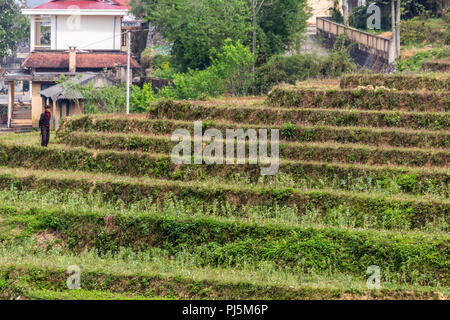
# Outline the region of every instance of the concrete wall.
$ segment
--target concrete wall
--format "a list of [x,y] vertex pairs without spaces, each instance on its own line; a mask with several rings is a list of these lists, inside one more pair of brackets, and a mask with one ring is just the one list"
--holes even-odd
[[[53,15],[51,18],[51,50],[68,50],[70,46],[75,46],[79,49],[104,50],[121,50],[121,16],[95,16],[87,15],[83,16]],[[33,21],[39,16],[31,16],[30,41],[30,51],[36,50],[35,43],[37,29]]]
[[[395,64],[388,62],[390,61],[382,56],[371,53],[371,49],[361,44],[356,44],[349,52],[355,63],[363,67],[371,70],[378,73],[395,73]],[[337,38],[336,35],[318,30],[318,34],[320,34],[323,38],[323,44],[328,47],[332,48]]]
[[69,16],[52,16],[52,49],[57,50],[68,50],[70,46],[75,46],[79,49],[106,50],[121,50],[121,16],[81,16],[77,17]]

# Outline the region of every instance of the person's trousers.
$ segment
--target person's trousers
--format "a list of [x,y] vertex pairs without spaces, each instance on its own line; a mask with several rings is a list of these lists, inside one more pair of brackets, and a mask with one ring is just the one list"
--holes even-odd
[[50,134],[50,129],[47,127],[42,127],[41,130],[41,146],[46,147],[48,146]]

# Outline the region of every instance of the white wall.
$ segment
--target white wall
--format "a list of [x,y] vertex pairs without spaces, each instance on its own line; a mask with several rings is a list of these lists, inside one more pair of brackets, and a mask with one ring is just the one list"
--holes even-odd
[[65,16],[61,15],[52,17],[52,50],[68,50],[70,46],[75,46],[79,49],[106,50],[120,50],[121,46],[121,16]]
[[[333,1],[331,0],[308,0],[308,4],[312,9],[312,16],[308,19],[308,23],[311,24],[315,24],[316,22],[316,17],[319,17],[330,16],[329,11],[329,10],[333,5]],[[339,1],[341,8],[342,1]]]

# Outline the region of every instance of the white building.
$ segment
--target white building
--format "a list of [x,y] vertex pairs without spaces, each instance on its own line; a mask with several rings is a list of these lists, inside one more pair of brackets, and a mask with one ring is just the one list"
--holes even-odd
[[123,16],[127,15],[128,11],[128,7],[116,1],[109,0],[99,1],[93,0],[89,1],[83,0],[54,0],[34,8],[22,10],[22,13],[30,16],[30,47],[31,51],[38,50],[67,50],[71,47],[76,47],[80,50],[121,50],[121,21]]
[[[112,80],[120,81],[126,78],[127,55],[126,51],[127,45],[126,29],[135,28],[124,25],[122,21],[129,11],[128,0],[52,0],[33,8],[23,9],[22,13],[30,17],[30,53],[23,63],[21,72],[14,71],[3,76],[4,81],[9,84],[9,101],[8,122],[10,126],[37,126],[39,118],[45,104],[49,104],[53,106],[54,119],[57,124],[61,117],[82,112],[84,108],[80,102],[68,100],[63,93],[50,95],[42,94],[46,89],[55,85],[62,75],[73,77],[80,74],[85,79],[95,79],[98,84],[102,78],[108,83]],[[29,81],[31,94],[31,108],[15,107],[14,90],[14,83],[18,81]],[[139,68],[135,60],[131,58],[131,68]],[[87,74],[103,74],[99,77],[83,76]],[[55,101],[53,97],[62,97]]]

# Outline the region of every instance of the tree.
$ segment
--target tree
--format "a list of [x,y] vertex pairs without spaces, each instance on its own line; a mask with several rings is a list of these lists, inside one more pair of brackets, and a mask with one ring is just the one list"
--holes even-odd
[[349,5],[348,0],[343,0],[343,2],[342,6],[343,12],[344,24],[347,25],[348,25],[349,11]]
[[307,0],[267,0],[261,8],[258,18],[258,22],[259,34],[257,34],[258,51],[259,55],[258,59],[259,64],[266,61],[274,55],[283,53],[291,47],[299,37],[303,35],[306,29],[307,24],[306,22],[310,15],[310,9],[307,5]]
[[133,0],[132,4],[134,13],[139,17],[144,17],[157,27],[167,40],[172,43],[172,53],[180,71],[185,71],[189,69],[205,69],[212,63],[210,57],[219,51],[225,39],[229,38],[235,41],[251,47],[253,53],[257,53],[258,62],[262,63],[274,54],[281,53],[289,47],[297,35],[306,28],[307,12],[306,0]]
[[26,16],[21,14],[21,5],[14,0],[0,0],[0,57],[4,57],[9,55],[16,50],[19,43],[27,39],[29,32],[29,22]]
[[[257,43],[256,44],[257,25],[257,16],[259,13],[265,1],[266,0],[249,0],[251,1],[252,19],[252,52],[254,57],[256,57],[256,49]],[[252,72],[254,75],[255,71],[255,65],[253,65]]]
[[251,28],[246,12],[246,0],[161,0],[156,3],[152,0],[143,0],[142,3],[150,2],[145,11],[147,19],[157,26],[167,40],[171,43],[175,62],[180,71],[186,71],[190,68],[204,70],[211,62],[211,57],[220,49],[225,39],[229,38],[242,43],[246,42]]
[[391,0],[391,8],[392,30],[392,39],[394,58],[398,58],[400,55],[400,29],[401,9],[401,5],[400,0]]

